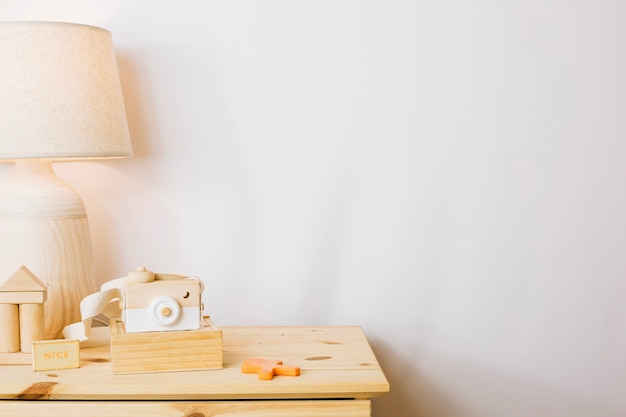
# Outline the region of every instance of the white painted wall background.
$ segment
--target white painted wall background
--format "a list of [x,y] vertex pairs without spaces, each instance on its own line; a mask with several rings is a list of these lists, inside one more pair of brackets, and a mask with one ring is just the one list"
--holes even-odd
[[65,20],[107,27],[114,35],[136,157],[130,160],[58,165],[58,172],[81,191],[90,214],[99,279],[105,282],[142,263],[156,270],[197,274],[208,281],[207,308],[219,325],[361,324],[391,381],[392,393],[374,402],[374,416],[562,416],[626,416],[626,139],[626,83],[625,2],[607,0],[289,1],[2,0],[0,19]]

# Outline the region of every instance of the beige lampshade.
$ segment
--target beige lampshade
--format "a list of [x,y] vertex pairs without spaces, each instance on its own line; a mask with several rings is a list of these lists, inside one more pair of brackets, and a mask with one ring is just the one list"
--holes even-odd
[[76,158],[131,157],[132,151],[118,71],[110,32],[101,28],[79,24],[56,22],[0,22],[0,160],[12,160],[26,158],[46,158],[56,160]]

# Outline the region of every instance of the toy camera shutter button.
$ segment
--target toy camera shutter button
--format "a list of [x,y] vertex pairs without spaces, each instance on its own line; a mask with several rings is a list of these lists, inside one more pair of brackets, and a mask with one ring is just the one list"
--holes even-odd
[[169,296],[162,296],[156,298],[151,302],[149,310],[154,321],[158,324],[166,326],[174,324],[178,321],[181,315],[181,308],[178,302],[173,298]]
[[146,269],[146,267],[137,267],[135,271],[129,272],[126,281],[127,284],[140,283],[152,282],[155,278],[155,274],[151,271]]

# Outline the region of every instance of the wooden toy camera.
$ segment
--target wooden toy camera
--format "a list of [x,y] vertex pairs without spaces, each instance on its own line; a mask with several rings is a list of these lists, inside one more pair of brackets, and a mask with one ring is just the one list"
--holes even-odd
[[123,319],[126,332],[143,332],[199,329],[201,325],[203,307],[201,298],[203,289],[202,281],[198,278],[169,274],[156,274],[139,267],[137,271],[129,273],[124,290],[122,319]]

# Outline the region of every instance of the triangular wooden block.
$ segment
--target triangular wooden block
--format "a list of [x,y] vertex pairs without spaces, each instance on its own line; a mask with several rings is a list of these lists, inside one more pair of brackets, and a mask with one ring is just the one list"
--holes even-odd
[[43,282],[25,266],[22,266],[0,286],[0,292],[43,292],[47,291],[47,285]]

